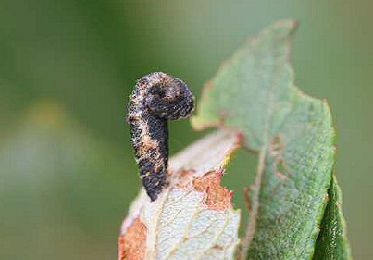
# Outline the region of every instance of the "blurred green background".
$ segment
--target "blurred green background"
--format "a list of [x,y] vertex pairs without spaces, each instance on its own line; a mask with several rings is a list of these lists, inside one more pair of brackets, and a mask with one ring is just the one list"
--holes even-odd
[[[300,20],[301,26],[295,37],[292,60],[296,73],[296,83],[301,89],[317,98],[325,98],[330,102],[338,135],[337,140],[338,150],[336,170],[344,195],[344,210],[348,226],[348,232],[355,259],[372,259],[373,207],[373,161],[372,157],[373,133],[373,87],[373,5],[371,1],[358,0],[352,1],[295,0],[291,1],[160,1],[123,0],[99,1],[73,0],[0,0],[0,259],[116,259],[118,229],[130,203],[140,189],[140,182],[130,146],[129,130],[124,120],[128,96],[137,78],[154,71],[163,71],[184,79],[199,99],[204,82],[213,76],[221,62],[228,58],[247,36],[254,34],[277,19],[295,18]],[[251,156],[249,160],[239,151],[223,183],[235,191],[235,204],[242,208],[242,182],[249,184],[253,177],[256,156]],[[170,152],[174,153],[205,133],[195,133],[186,120],[170,124]]]

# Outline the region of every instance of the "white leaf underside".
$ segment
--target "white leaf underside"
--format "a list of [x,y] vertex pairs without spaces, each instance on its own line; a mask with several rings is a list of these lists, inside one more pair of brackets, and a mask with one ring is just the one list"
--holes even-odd
[[193,180],[200,178],[209,173],[217,174],[221,173],[230,155],[238,146],[238,137],[235,132],[224,130],[219,130],[203,139],[196,142],[186,149],[173,157],[169,162],[170,186],[161,193],[156,201],[152,203],[143,189],[131,206],[130,213],[122,226],[121,234],[125,235],[134,219],[139,218],[146,228],[146,243],[144,255],[145,259],[169,260],[174,259],[232,259],[238,242],[238,230],[240,222],[240,210],[234,210],[231,204],[225,209],[216,209],[206,204],[206,191],[197,190],[193,185]]

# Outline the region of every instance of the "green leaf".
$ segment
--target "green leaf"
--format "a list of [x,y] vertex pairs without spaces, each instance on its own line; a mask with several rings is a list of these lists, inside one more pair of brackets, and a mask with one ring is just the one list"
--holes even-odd
[[330,110],[326,102],[309,97],[294,86],[294,76],[290,61],[290,41],[297,24],[294,20],[278,21],[260,33],[258,37],[250,40],[225,64],[219,69],[217,74],[207,86],[192,122],[195,128],[200,129],[210,126],[222,125],[239,129],[244,134],[246,148],[259,153],[255,184],[250,192],[251,207],[245,236],[242,242],[241,259],[309,259],[313,256],[320,223],[326,204],[326,196],[330,183],[334,149],[333,144],[334,132],[331,122]]
[[335,176],[332,176],[331,183],[328,194],[329,198],[329,201],[325,210],[323,219],[321,223],[321,230],[319,236],[317,240],[315,254],[313,258],[315,260],[334,259],[343,260],[347,259],[351,259],[351,254],[349,244],[345,235],[345,225],[344,221],[341,207],[342,203],[342,196],[341,191],[336,181]]

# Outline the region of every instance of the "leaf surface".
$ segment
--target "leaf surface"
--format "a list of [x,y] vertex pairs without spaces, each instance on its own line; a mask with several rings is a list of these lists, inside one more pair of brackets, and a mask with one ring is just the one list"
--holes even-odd
[[232,259],[238,242],[238,229],[240,221],[240,211],[234,210],[231,201],[232,192],[220,186],[220,181],[229,156],[238,146],[239,138],[235,132],[220,130],[193,144],[188,148],[172,158],[169,163],[170,181],[169,187],[162,192],[155,202],[151,202],[143,189],[131,207],[130,213],[123,223],[119,240],[119,259],[201,259]]
[[251,208],[245,237],[242,242],[241,259],[309,259],[313,256],[320,223],[327,201],[327,193],[330,183],[334,149],[333,145],[334,131],[332,127],[330,111],[326,102],[309,97],[294,87],[294,76],[290,61],[290,42],[297,23],[291,20],[277,22],[261,32],[258,37],[251,39],[227,62],[219,69],[215,77],[208,83],[195,115],[192,119],[192,123],[195,128],[200,129],[211,126],[222,125],[241,130],[244,136],[246,148],[259,153],[255,183],[250,194]]
[[343,260],[352,259],[349,244],[346,237],[345,230],[346,230],[341,208],[342,204],[342,196],[341,191],[334,175],[331,180],[331,183],[328,194],[329,196],[329,201],[325,210],[323,219],[321,223],[321,230],[318,237],[316,247],[315,254],[313,258],[314,260],[333,259],[339,260]]

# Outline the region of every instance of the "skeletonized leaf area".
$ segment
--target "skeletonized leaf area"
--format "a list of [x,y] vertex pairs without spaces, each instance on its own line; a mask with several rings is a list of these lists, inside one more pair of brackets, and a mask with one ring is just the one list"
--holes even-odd
[[232,192],[221,186],[220,181],[231,153],[239,146],[239,137],[235,132],[220,130],[197,142],[172,158],[169,163],[170,184],[168,188],[163,191],[155,202],[151,202],[143,189],[131,206],[130,213],[123,223],[119,240],[119,254],[118,259],[157,259],[161,260],[182,259],[233,259],[234,252],[239,241],[237,233],[240,221],[240,210],[234,210],[231,202]]

